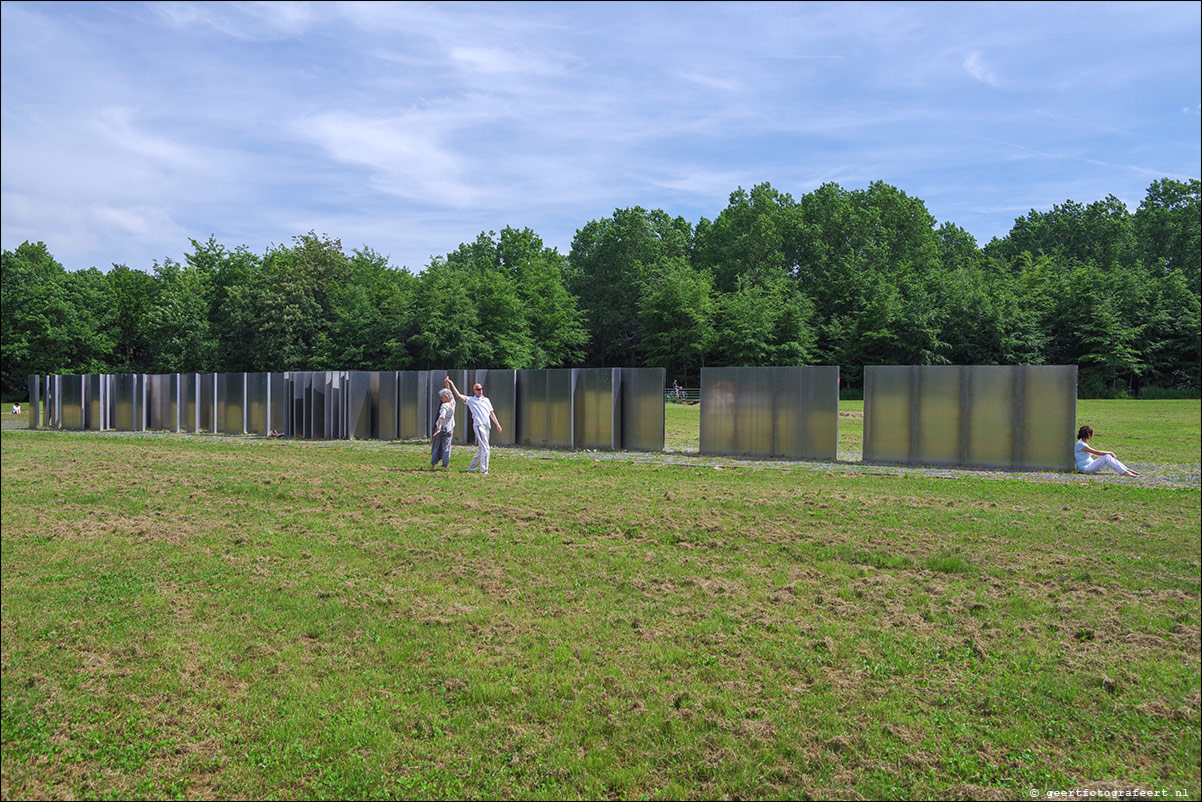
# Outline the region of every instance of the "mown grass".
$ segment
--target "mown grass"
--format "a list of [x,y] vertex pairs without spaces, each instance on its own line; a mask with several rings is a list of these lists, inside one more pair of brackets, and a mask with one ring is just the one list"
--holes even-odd
[[[2,435],[3,798],[361,798],[693,798],[1008,797],[1088,787],[1199,792],[1199,491],[1108,481],[1064,483],[964,476],[884,475],[775,466],[632,463],[586,455],[495,452],[493,475],[429,474],[425,445],[333,444],[6,431]],[[1122,415],[1102,406],[1098,439],[1123,454]],[[1152,460],[1171,438],[1165,427],[1198,425],[1169,417],[1147,442]],[[465,467],[471,451],[456,448],[453,467]]]

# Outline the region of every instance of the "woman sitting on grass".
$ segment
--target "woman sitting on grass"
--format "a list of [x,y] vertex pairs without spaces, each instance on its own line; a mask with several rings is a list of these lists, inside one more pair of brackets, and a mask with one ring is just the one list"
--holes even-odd
[[[1093,429],[1089,426],[1083,426],[1079,429],[1077,442],[1074,448],[1077,468],[1081,473],[1096,473],[1105,467],[1109,467],[1124,476],[1139,476],[1138,473],[1128,468],[1118,460],[1113,452],[1095,450],[1087,444],[1093,436]],[[1091,458],[1090,454],[1097,458]]]

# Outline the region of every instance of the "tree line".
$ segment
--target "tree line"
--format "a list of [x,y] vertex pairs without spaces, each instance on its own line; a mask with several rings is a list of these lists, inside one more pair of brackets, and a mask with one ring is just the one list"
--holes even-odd
[[528,228],[485,232],[413,274],[368,247],[346,251],[338,239],[310,232],[262,253],[193,239],[181,262],[169,258],[145,271],[118,264],[109,269],[65,270],[42,243],[27,242],[1,257],[3,396],[23,397],[28,373],[211,372],[355,369],[511,368],[648,366],[665,367],[670,380],[696,385],[702,366],[838,364],[849,387],[859,386],[865,364],[1077,364],[1081,396],[1197,394],[1200,388],[1200,182],[1163,179],[1153,183],[1134,214],[1114,196],[1088,204],[1070,201],[1018,218],[1008,234],[983,245],[954,223],[938,225],[921,200],[881,181],[856,191],[828,183],[796,199],[766,183],[735,191],[717,217],[692,223],[659,210],[625,208],[581,226],[564,256]]

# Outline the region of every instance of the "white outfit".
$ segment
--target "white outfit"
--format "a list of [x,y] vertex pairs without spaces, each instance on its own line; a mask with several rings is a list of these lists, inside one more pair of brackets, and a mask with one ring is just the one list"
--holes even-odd
[[1121,474],[1125,474],[1129,469],[1115,457],[1108,455],[1095,458],[1089,452],[1085,451],[1085,441],[1078,440],[1074,448],[1077,467],[1080,472],[1093,474],[1107,467]]
[[478,470],[483,474],[487,474],[489,469],[490,445],[489,441],[492,423],[490,417],[494,410],[490,400],[482,395],[479,397],[469,396],[465,403],[471,411],[473,420],[474,432],[477,444],[477,451],[473,457],[468,469],[469,472]]

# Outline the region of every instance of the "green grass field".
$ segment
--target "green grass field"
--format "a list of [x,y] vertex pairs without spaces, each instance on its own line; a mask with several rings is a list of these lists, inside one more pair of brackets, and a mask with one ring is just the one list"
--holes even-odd
[[[2,431],[2,798],[1030,798],[1077,789],[1200,797],[1200,622],[1199,401],[1081,402],[1077,418],[1097,428],[1096,443],[1139,465],[1171,465],[1193,483],[914,472],[873,473],[852,462],[821,470],[802,464],[716,461],[679,453],[663,462],[496,449],[490,477],[463,474],[472,450],[456,447],[450,474],[429,473],[426,444],[311,443],[245,438]],[[695,449],[696,407],[668,405],[668,448]],[[858,452],[858,403],[842,403],[840,452]]]

